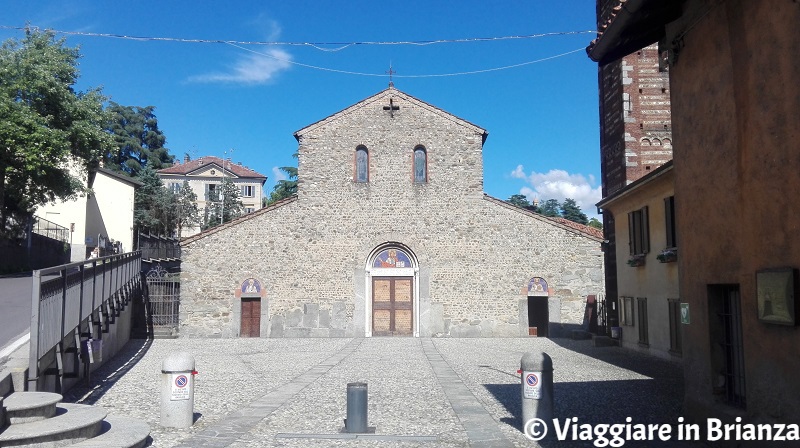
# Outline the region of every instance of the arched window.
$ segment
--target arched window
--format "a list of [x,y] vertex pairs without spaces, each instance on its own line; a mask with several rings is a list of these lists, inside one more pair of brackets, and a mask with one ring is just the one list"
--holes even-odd
[[414,150],[413,157],[413,177],[415,183],[423,183],[427,182],[427,154],[425,148],[421,146],[417,146]]
[[369,162],[368,151],[365,146],[359,146],[356,148],[355,159],[355,182],[366,183],[369,179]]

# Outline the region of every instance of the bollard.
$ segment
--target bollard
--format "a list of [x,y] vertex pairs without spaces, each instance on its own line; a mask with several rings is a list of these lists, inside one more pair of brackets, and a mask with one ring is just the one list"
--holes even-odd
[[347,383],[347,404],[345,424],[345,432],[350,433],[368,433],[368,404],[367,383],[357,383]]
[[195,361],[192,355],[186,352],[177,352],[171,354],[163,360],[162,365],[161,423],[162,427],[185,428],[192,426],[194,419],[193,405],[194,401],[194,377],[197,373],[195,369]]
[[553,368],[552,361],[549,355],[543,352],[528,352],[521,358],[522,414],[523,432],[530,438],[534,440],[540,440],[552,426],[553,412]]

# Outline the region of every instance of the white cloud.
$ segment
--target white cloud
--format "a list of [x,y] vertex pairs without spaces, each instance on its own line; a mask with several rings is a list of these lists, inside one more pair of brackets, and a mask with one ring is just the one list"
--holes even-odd
[[277,49],[270,49],[266,53],[252,54],[241,57],[230,69],[223,73],[211,73],[189,77],[189,81],[205,83],[213,83],[217,82],[253,85],[266,83],[273,79],[276,75],[290,67],[291,55],[283,50]]
[[276,166],[272,168],[273,178],[275,182],[282,181],[280,180],[285,180],[288,178],[285,172],[280,169],[281,168]]
[[587,216],[596,216],[596,210],[595,204],[602,198],[601,185],[595,186],[596,180],[593,175],[586,176],[579,174],[571,174],[564,170],[551,170],[546,173],[533,172],[526,174],[522,165],[518,165],[510,174],[512,178],[524,179],[527,184],[520,189],[520,194],[524,195],[531,201],[537,199],[541,202],[551,199],[555,199],[562,203],[565,198],[573,198]]

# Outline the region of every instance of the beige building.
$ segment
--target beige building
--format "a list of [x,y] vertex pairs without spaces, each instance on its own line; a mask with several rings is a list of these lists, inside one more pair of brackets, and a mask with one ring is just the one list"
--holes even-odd
[[[239,163],[235,163],[228,159],[223,159],[212,156],[205,156],[192,161],[185,157],[183,165],[177,162],[174,166],[159,170],[157,174],[167,188],[176,193],[183,186],[184,180],[188,182],[197,197],[197,205],[202,217],[205,209],[213,206],[209,200],[211,194],[216,190],[221,191],[222,181],[226,178],[232,181],[239,191],[239,197],[247,213],[254,212],[262,207],[263,186],[266,180],[265,176]],[[182,237],[194,235],[200,232],[200,227],[182,229]]]
[[682,352],[680,320],[679,279],[677,263],[678,245],[676,235],[673,165],[670,161],[649,174],[630,184],[598,203],[604,214],[610,214],[616,227],[614,231],[618,239],[615,256],[618,269],[617,279],[618,297],[615,308],[621,330],[620,338],[623,346],[667,358],[679,358]]
[[121,252],[128,252],[133,250],[134,243],[133,239],[134,191],[141,183],[137,180],[104,168],[98,168],[95,172],[82,175],[91,190],[91,194],[68,201],[60,201],[39,207],[36,211],[36,215],[62,226],[71,229],[71,262],[85,260],[95,247],[102,246],[105,255],[110,249],[106,249],[112,241],[118,244]]
[[482,148],[488,133],[480,127],[391,87],[294,133],[299,143],[298,195],[182,241],[181,336],[337,337],[404,336],[514,337],[536,332],[541,336],[553,336],[584,323],[587,295],[603,293],[602,233],[586,226],[569,225],[523,210],[483,193]]

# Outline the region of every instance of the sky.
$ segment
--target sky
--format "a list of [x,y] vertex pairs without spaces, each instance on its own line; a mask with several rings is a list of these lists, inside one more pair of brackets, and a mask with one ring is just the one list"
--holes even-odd
[[[79,91],[97,87],[112,101],[128,106],[154,106],[159,126],[167,138],[166,146],[176,158],[211,156],[231,158],[267,176],[266,192],[283,176],[280,166],[296,166],[294,132],[387,88],[392,67],[394,87],[489,131],[484,148],[484,192],[504,200],[517,193],[538,200],[574,198],[588,216],[596,216],[595,203],[601,200],[597,68],[583,50],[595,36],[595,0],[459,1],[412,0],[401,2],[371,1],[147,1],[125,2],[0,0],[0,39],[22,39],[26,25],[63,32],[67,46],[81,48]],[[101,35],[156,38],[144,39],[105,37]]]

